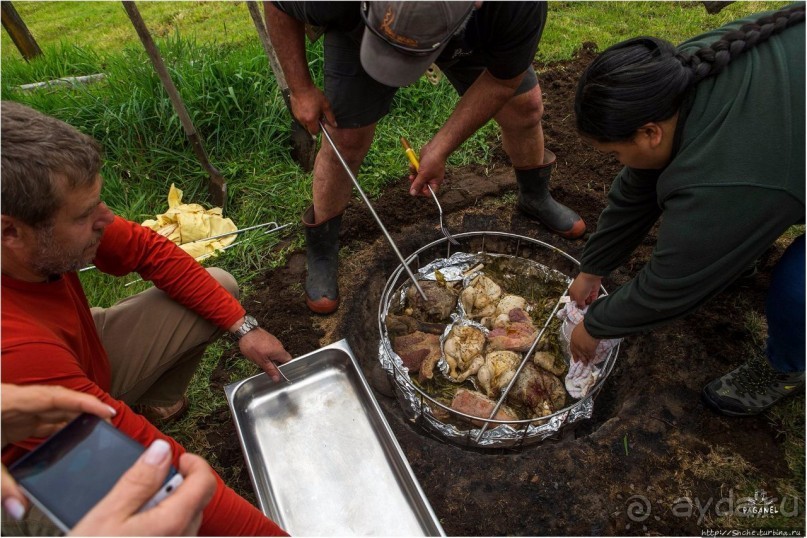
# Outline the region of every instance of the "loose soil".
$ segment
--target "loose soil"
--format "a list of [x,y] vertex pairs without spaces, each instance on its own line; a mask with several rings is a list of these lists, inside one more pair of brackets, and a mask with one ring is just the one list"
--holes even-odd
[[[759,261],[759,273],[736,283],[698,311],[662,329],[625,339],[617,364],[595,402],[594,416],[560,439],[516,450],[472,450],[447,443],[405,420],[384,373],[378,367],[378,307],[382,288],[399,263],[369,212],[357,198],[345,214],[341,233],[340,310],[331,316],[312,316],[304,305],[305,253],[293,252],[284,267],[268,272],[257,280],[244,306],[297,357],[345,337],[374,388],[376,397],[447,535],[700,535],[702,528],[726,525],[714,509],[717,501],[755,495],[754,487],[782,499],[778,487],[790,474],[776,425],[767,417],[731,418],[721,416],[704,407],[698,396],[703,384],[741,364],[760,335],[749,335],[746,321],[751,313],[764,320],[764,296],[770,273],[782,249],[776,245]],[[586,44],[573,62],[537,67],[544,93],[546,145],[559,157],[552,184],[554,197],[578,211],[593,233],[611,181],[620,167],[612,158],[598,154],[581,142],[574,128],[573,102],[576,79],[594,55],[594,47]],[[585,240],[562,240],[514,209],[516,186],[513,173],[498,143],[493,162],[449,171],[439,195],[450,231],[499,230],[532,237],[557,246],[579,259]],[[441,237],[433,200],[409,197],[403,176],[373,203],[404,256]],[[221,467],[239,467],[244,462],[228,410],[223,408],[209,418],[211,449]],[[654,231],[645,239],[627,263],[603,283],[609,291],[631,279],[648,260],[655,241]],[[230,484],[249,498],[255,498],[245,469]],[[688,518],[679,499],[685,497],[708,508],[700,522],[697,504]],[[233,355],[223,356],[211,382],[220,385]],[[792,519],[793,528],[804,532],[804,513]],[[754,481],[738,489],[737,475]]]

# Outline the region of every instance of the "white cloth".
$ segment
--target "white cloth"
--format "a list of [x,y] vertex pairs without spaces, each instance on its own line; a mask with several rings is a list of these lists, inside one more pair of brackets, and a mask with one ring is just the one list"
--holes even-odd
[[600,340],[596,348],[594,360],[587,364],[577,360],[572,356],[569,347],[572,331],[583,319],[588,307],[580,309],[574,301],[570,301],[555,314],[563,321],[560,328],[560,338],[564,347],[564,351],[569,359],[569,370],[565,379],[565,386],[568,393],[574,398],[583,398],[595,384],[600,375],[601,370],[597,366],[607,358],[613,348],[618,345],[621,339],[614,339]]

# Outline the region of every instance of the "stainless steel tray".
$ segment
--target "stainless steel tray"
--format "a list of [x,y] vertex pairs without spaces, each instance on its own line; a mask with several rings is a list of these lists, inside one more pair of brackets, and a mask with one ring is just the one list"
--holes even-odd
[[352,535],[408,535],[445,536],[444,532],[368,385],[346,340],[341,341],[294,359],[280,368],[292,383],[273,383],[267,375],[261,374],[226,386],[225,390],[252,482],[262,511],[292,535],[319,536]]

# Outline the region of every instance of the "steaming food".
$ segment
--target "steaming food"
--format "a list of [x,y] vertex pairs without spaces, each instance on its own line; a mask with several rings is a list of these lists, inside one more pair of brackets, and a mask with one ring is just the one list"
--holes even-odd
[[545,370],[557,376],[563,376],[567,370],[567,366],[562,356],[543,351],[538,351],[532,356],[533,363]]
[[489,329],[495,326],[501,326],[502,323],[507,321],[510,313],[514,309],[524,310],[526,307],[526,301],[523,297],[516,295],[509,294],[502,296],[497,305],[495,314],[493,318],[483,318],[481,322],[484,325]]
[[403,315],[398,315],[388,314],[385,319],[387,330],[390,335],[395,336],[405,335],[417,331],[433,334],[440,335],[444,332],[447,324],[443,323],[431,323],[418,320],[411,316]]
[[508,397],[526,406],[531,409],[534,417],[542,417],[553,413],[563,408],[565,404],[566,395],[564,386],[558,377],[530,363],[527,363],[515,382]]
[[[393,337],[393,348],[409,370],[413,380],[430,395],[456,411],[481,418],[488,418],[506,388],[512,385],[496,416],[499,420],[539,419],[562,409],[568,397],[561,378],[568,368],[557,338],[557,322],[550,314],[565,284],[534,272],[525,277],[519,274],[517,262],[492,259],[465,271],[465,285],[450,284],[439,274],[435,280],[418,281],[427,297],[425,302],[413,285],[406,289],[400,311],[386,317],[387,331]],[[549,325],[531,357],[516,376],[525,354],[533,347],[539,332],[535,319],[549,320]],[[449,415],[440,420],[450,420],[456,417]]]

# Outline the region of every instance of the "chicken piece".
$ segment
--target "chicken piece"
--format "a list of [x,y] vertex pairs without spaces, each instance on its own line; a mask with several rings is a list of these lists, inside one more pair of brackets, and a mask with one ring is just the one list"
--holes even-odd
[[501,314],[494,323],[494,328],[487,334],[489,350],[506,350],[518,352],[525,352],[529,350],[533,343],[537,335],[538,331],[527,312],[520,308],[513,308],[506,314]]
[[479,275],[471,281],[468,287],[463,289],[460,295],[460,299],[468,316],[473,319],[478,319],[491,316],[496,313],[496,308],[501,297],[502,293],[501,287],[489,278],[483,275]]
[[[496,403],[481,393],[465,389],[459,389],[456,393],[453,399],[450,407],[457,411],[473,416],[487,419],[495,407]],[[512,421],[518,420],[517,413],[504,404],[499,409],[493,419],[499,420]],[[485,422],[473,420],[472,423],[478,426],[482,426]]]
[[[507,294],[503,296],[498,302],[495,313],[491,316],[481,318],[480,323],[489,329],[500,327],[505,327],[509,320],[509,313],[514,309],[518,309],[524,311],[526,316],[526,300],[520,296]],[[527,314],[527,319],[530,319]]]
[[521,403],[531,409],[535,418],[539,418],[553,413],[563,408],[565,404],[566,394],[563,384],[557,377],[531,364],[527,363],[515,382],[507,398]]
[[440,352],[440,345],[439,336],[418,331],[415,332],[407,335],[398,336],[393,339],[393,349],[398,356],[400,356],[404,364],[410,372],[417,372],[422,369],[422,365],[431,355],[435,355],[439,360]]
[[458,375],[456,379],[457,382],[463,382],[471,375],[477,374],[479,369],[484,363],[484,356],[480,354],[475,356],[465,370],[465,371]]
[[459,293],[455,287],[450,283],[427,280],[419,280],[418,283],[426,297],[425,301],[416,288],[412,286],[407,290],[406,297],[407,308],[404,313],[421,321],[440,323],[446,323],[450,321],[450,316],[456,307]]
[[524,310],[526,307],[526,301],[522,296],[508,294],[502,297],[497,305],[497,310],[496,308],[497,315],[505,314],[509,314],[512,309],[517,309]]
[[456,381],[464,381],[469,376],[477,373],[484,361],[482,354],[485,343],[485,337],[482,331],[472,326],[465,326],[455,325],[451,330],[444,343],[443,350],[446,360],[449,365],[449,377]]
[[567,366],[565,362],[561,357],[546,351],[535,352],[533,356],[533,363],[547,371],[557,376],[561,376],[565,374],[567,369]]
[[511,351],[494,351],[486,355],[484,364],[480,367],[477,373],[477,379],[480,385],[485,391],[489,397],[493,397],[497,396],[513,377],[521,359],[519,355]]

